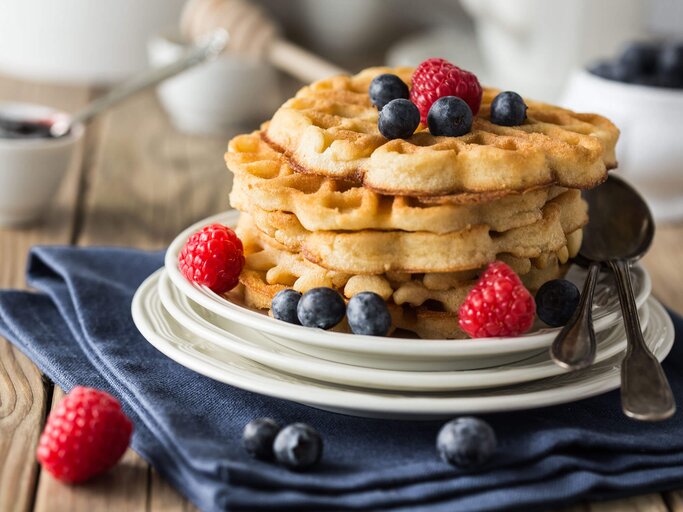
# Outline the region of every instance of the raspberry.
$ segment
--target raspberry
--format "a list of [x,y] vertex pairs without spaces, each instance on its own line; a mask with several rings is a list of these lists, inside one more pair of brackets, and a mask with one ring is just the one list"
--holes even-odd
[[214,224],[205,227],[191,236],[179,254],[178,262],[180,271],[189,280],[208,287],[216,293],[220,294],[230,290],[236,286],[245,261],[242,243],[233,230],[221,224]]
[[474,116],[479,112],[482,96],[482,89],[476,76],[470,72],[461,69],[444,59],[432,58],[424,61],[416,68],[412,76],[412,85],[410,93],[410,99],[419,109],[422,123],[426,125],[428,112],[434,101],[445,96],[455,96],[464,100],[470,108]]
[[524,286],[517,275],[509,266],[502,262],[497,261],[490,264],[482,274],[479,280],[469,293],[459,310],[459,326],[473,338],[504,336],[517,336],[529,330],[534,320],[536,310],[534,298]]
[[121,409],[118,401],[107,393],[96,389],[77,386],[65,397],[49,415],[37,449],[37,459],[56,479],[71,483],[82,482],[106,471],[116,464],[128,447],[133,427],[131,422]]

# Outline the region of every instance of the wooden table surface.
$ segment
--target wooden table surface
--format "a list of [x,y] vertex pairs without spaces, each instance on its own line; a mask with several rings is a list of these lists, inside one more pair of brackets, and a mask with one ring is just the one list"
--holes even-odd
[[[170,126],[152,92],[135,97],[96,120],[87,131],[82,162],[69,170],[58,195],[42,222],[22,230],[0,229],[0,287],[24,287],[24,266],[29,248],[36,244],[115,245],[155,249],[164,247],[179,231],[199,219],[227,208],[230,179],[222,163],[227,137],[199,137],[180,134]],[[53,404],[62,398],[63,392],[48,381],[26,357],[0,338],[0,511],[51,511],[88,512],[101,510],[130,511],[186,511],[195,509],[162,479],[147,463],[130,449],[114,470],[90,483],[78,486],[68,486],[55,481],[37,465],[34,455],[36,444],[46,416]],[[644,261],[653,278],[655,296],[674,309],[683,312],[683,266],[679,260],[683,244],[683,224],[659,227],[652,249]],[[99,92],[91,88],[37,85],[0,76],[0,101],[24,101],[41,103],[73,112]],[[682,491],[648,495],[617,501],[574,505],[564,511],[610,511],[683,512],[683,495]]]

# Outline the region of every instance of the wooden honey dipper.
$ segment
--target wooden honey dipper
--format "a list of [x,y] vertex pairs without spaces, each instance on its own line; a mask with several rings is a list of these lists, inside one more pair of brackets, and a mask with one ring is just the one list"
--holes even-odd
[[252,4],[247,0],[187,0],[181,15],[180,26],[182,35],[190,41],[196,41],[219,28],[225,29],[229,35],[227,51],[266,60],[278,68],[305,82],[310,82],[334,75],[347,73],[347,71],[282,38],[276,26],[269,16],[259,7]]

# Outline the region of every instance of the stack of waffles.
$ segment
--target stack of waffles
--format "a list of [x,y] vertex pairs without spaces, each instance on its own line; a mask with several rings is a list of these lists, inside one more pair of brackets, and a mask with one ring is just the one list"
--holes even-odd
[[287,287],[303,292],[318,286],[334,287],[347,299],[362,291],[374,291],[388,301],[394,327],[427,338],[464,338],[458,326],[457,310],[487,263],[500,259],[510,265],[532,292],[546,281],[563,276],[570,259],[577,254],[588,212],[579,190],[599,185],[616,162],[614,150],[619,131],[607,119],[593,114],[580,114],[527,99],[527,120],[521,126],[505,127],[489,122],[490,103],[499,91],[485,88],[481,108],[469,133],[459,137],[432,136],[422,125],[410,139],[386,140],[377,129],[378,112],[367,95],[371,80],[380,73],[394,73],[409,85],[413,68],[370,68],[354,76],[339,76],[310,84],[285,103],[259,131],[232,139],[225,160],[234,177],[230,203],[241,212],[237,231],[245,246],[246,264],[240,281],[247,306],[267,310],[275,293]]

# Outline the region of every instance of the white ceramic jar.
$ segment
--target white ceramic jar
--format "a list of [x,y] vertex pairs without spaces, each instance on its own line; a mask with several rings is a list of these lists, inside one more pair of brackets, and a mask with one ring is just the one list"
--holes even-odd
[[[278,74],[273,67],[264,62],[228,54],[223,55],[211,62],[202,64],[160,84],[157,89],[158,95],[174,126],[183,132],[203,134],[225,134],[242,127],[252,127],[269,118],[281,102]],[[180,42],[180,37],[173,31],[153,36],[148,43],[148,55],[151,66],[162,66],[180,58],[187,49],[186,45]]]
[[683,218],[683,143],[681,139],[681,131],[683,127],[683,89],[671,89],[623,83],[602,78],[583,70],[578,70],[572,74],[560,103],[576,111],[595,112],[610,118],[620,129],[621,133],[617,148],[618,168],[615,172],[629,181],[644,195],[653,213],[658,220],[670,220]]
[[177,23],[184,0],[117,0],[113,1],[93,0],[9,0],[2,2],[0,13],[0,70],[26,79],[67,83],[86,82],[110,83],[121,80],[146,67],[145,45],[150,36],[166,26]]
[[[81,143],[85,128],[78,124],[73,126],[69,134],[59,138],[26,138],[22,139],[0,138],[0,226],[11,227],[29,223],[39,218],[51,204],[59,189],[60,184],[66,172],[72,165],[76,165],[81,155]],[[31,119],[51,117],[56,115],[65,116],[68,115],[45,106],[22,103],[0,103],[0,113],[13,117]]]

